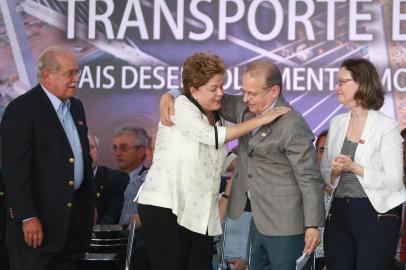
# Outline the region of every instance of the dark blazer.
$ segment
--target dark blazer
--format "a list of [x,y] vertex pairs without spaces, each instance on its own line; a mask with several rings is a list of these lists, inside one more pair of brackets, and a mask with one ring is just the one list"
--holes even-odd
[[6,212],[6,208],[5,199],[6,197],[4,184],[1,175],[1,171],[0,174],[0,247],[4,241],[5,231],[5,226]]
[[0,174],[0,266],[4,269],[9,269],[9,255],[8,250],[4,242],[5,233],[5,229],[6,209],[5,199],[6,199],[4,184],[1,177],[1,171]]
[[[26,248],[22,230],[22,220],[32,217],[38,217],[42,223],[44,234],[44,243],[36,250],[51,252],[59,252],[64,245],[69,225],[74,188],[73,184],[74,174],[74,157],[67,137],[51,102],[40,85],[39,85],[13,100],[6,109],[0,126],[3,178],[6,188],[8,209],[6,231],[6,239],[10,247]],[[70,111],[75,122],[82,146],[84,166],[84,182],[82,182],[84,207],[83,220],[86,225],[82,231],[81,240],[84,249],[90,239],[95,202],[95,193],[89,151],[85,114],[82,104],[78,99],[70,98],[71,102]]]
[[96,194],[97,198],[97,205],[98,213],[99,217],[97,223],[100,224],[118,224],[124,200],[124,192],[130,180],[127,173],[116,170],[111,169],[103,166],[97,166],[97,169],[94,181],[95,181]]

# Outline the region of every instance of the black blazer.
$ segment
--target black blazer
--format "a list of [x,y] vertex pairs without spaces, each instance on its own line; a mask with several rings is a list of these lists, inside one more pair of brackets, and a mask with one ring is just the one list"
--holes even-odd
[[118,224],[119,221],[124,199],[124,192],[130,180],[127,173],[116,170],[111,169],[103,166],[97,166],[97,169],[95,177],[95,186],[96,190],[97,202],[98,215],[99,217],[97,223],[100,224]]
[[6,206],[5,199],[6,197],[4,185],[1,175],[1,171],[0,173],[0,247],[1,247],[3,242],[4,242],[5,231],[5,227],[6,211]]
[[[65,242],[70,219],[71,204],[74,194],[73,180],[74,176],[74,163],[73,154],[67,137],[51,102],[40,85],[13,100],[6,109],[0,126],[2,163],[2,173],[7,195],[7,212],[6,239],[9,246],[14,247],[26,248],[21,225],[23,220],[35,216],[39,218],[42,224],[44,233],[44,241],[39,251],[45,251],[56,252],[61,250]],[[95,202],[95,193],[89,151],[85,114],[82,104],[78,99],[70,98],[71,102],[70,111],[75,122],[82,146],[84,165],[84,181],[82,185],[84,192],[84,211],[83,218],[86,225],[80,236],[83,248],[85,248],[90,239]]]

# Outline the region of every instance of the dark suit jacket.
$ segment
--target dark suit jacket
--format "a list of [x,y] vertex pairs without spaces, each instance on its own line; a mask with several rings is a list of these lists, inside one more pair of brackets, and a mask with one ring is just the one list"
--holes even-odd
[[0,246],[2,245],[4,241],[5,231],[5,223],[6,215],[5,192],[4,184],[1,175],[1,171],[0,174]]
[[2,269],[9,269],[9,255],[8,250],[4,242],[5,232],[6,207],[5,198],[6,198],[4,184],[1,177],[1,171],[0,173],[0,265]]
[[[51,102],[40,85],[39,85],[13,100],[6,109],[0,126],[3,178],[6,188],[8,209],[6,231],[6,239],[10,247],[27,248],[23,238],[22,225],[23,220],[32,217],[38,217],[42,223],[44,234],[44,243],[37,251],[57,252],[61,250],[64,245],[68,229],[71,211],[71,204],[74,194],[74,188],[72,180],[74,179],[74,157],[67,137]],[[83,219],[86,225],[81,236],[83,249],[90,239],[95,202],[95,193],[89,151],[85,114],[81,101],[71,97],[71,106],[70,111],[75,122],[82,146],[84,166],[84,182],[82,183],[84,203]]]
[[111,169],[103,166],[97,166],[97,169],[95,177],[95,182],[97,201],[97,206],[99,218],[97,224],[118,224],[119,221],[124,199],[124,192],[129,182],[129,176],[127,173],[116,170]]

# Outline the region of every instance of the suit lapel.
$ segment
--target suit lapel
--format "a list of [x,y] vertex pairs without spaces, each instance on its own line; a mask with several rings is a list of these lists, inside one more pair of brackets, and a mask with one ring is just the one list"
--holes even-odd
[[[242,117],[241,122],[242,122],[246,121],[255,117],[255,114],[251,113],[247,108],[243,114]],[[252,136],[250,132],[239,139],[240,143],[242,143],[248,146],[249,144],[249,142]]]
[[96,173],[94,177],[95,187],[96,185],[96,190],[98,190],[99,186],[104,184],[103,181],[104,178],[103,167],[99,166],[97,166]]
[[247,152],[250,156],[250,154],[258,143],[262,141],[272,132],[271,125],[272,124],[267,124],[269,125],[262,126],[256,133],[249,141],[248,146]]
[[[332,146],[334,150],[334,151],[331,152],[331,158],[335,158],[336,157],[341,153],[341,149],[344,142],[344,140],[346,136],[348,128],[351,115],[351,112],[348,112],[343,120],[343,122],[338,125],[338,129],[336,137],[332,142],[334,146]],[[333,131],[332,134],[334,134]]]
[[71,98],[71,103],[70,112],[74,121],[81,143],[83,152],[85,151],[85,146],[88,139],[87,136],[87,132],[84,119],[80,112],[79,108],[77,108],[77,104]]
[[36,91],[38,92],[40,107],[41,114],[46,123],[49,123],[54,129],[57,135],[61,140],[65,147],[72,156],[72,150],[70,146],[69,142],[62,125],[54,108],[51,102],[46,94],[40,85],[38,85],[35,90]]
[[[248,147],[247,152],[250,156],[250,154],[258,143],[259,143],[269,136],[271,134],[272,130],[271,125],[272,127],[272,123],[260,127],[260,129],[254,134],[256,135],[252,136],[248,143]],[[283,95],[281,94],[278,99],[278,100],[275,105],[275,107],[282,106],[289,106],[289,105],[284,99]]]
[[77,100],[71,97],[71,104],[70,111],[78,133],[82,149],[82,153],[85,170],[85,179],[89,178],[89,176],[91,180],[93,178],[93,174],[92,170],[87,170],[87,168],[90,168],[89,163],[91,166],[90,157],[90,149],[88,141],[87,132],[88,130],[83,109],[81,107],[81,103]]
[[376,115],[376,111],[370,110],[369,109],[367,119],[358,144],[354,158],[354,161],[360,159],[363,155],[365,151],[368,147],[368,143],[370,143],[373,135],[375,134],[374,130],[374,126]]

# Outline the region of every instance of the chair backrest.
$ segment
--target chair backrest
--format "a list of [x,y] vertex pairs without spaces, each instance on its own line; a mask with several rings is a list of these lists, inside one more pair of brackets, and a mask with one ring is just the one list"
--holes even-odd
[[93,229],[91,242],[90,243],[90,252],[99,253],[116,253],[121,254],[124,258],[127,245],[128,237],[128,231],[123,229],[122,225],[95,225]]
[[252,212],[245,212],[236,220],[232,220],[228,218],[224,221],[223,226],[223,234],[220,240],[219,252],[218,269],[227,269],[229,267],[225,261],[229,258],[239,258],[247,260],[249,266],[251,246],[249,239],[249,233],[252,216]]
[[89,250],[78,257],[78,270],[109,269],[114,270],[123,268],[126,256],[126,251],[129,234],[127,230],[120,225],[95,225],[93,229]]
[[132,219],[129,227],[129,231],[127,244],[126,255],[125,266],[125,270],[129,270],[130,268],[131,259],[132,251],[134,240],[136,224],[137,223],[133,220]]

